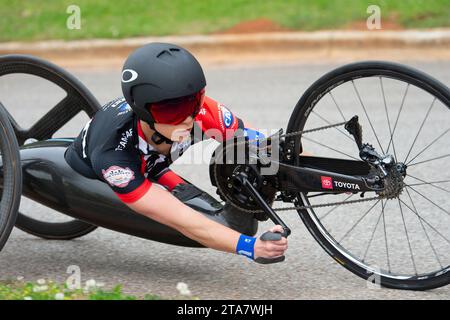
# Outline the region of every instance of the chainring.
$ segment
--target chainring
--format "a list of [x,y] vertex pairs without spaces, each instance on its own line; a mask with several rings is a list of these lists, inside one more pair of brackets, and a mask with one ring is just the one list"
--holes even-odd
[[[250,161],[250,157],[251,151],[247,144],[245,144],[245,149],[236,149],[240,143],[235,140],[234,142],[220,145],[214,151],[210,166],[210,177],[212,185],[217,188],[216,192],[222,200],[245,212],[251,212],[255,213],[255,218],[261,221],[265,221],[269,218],[261,211],[259,206],[244,189],[234,177],[243,171],[246,174],[248,179],[257,190],[262,197],[269,205],[273,204],[277,190],[274,186],[274,177],[260,175],[260,164]],[[244,157],[238,153],[244,151]]]

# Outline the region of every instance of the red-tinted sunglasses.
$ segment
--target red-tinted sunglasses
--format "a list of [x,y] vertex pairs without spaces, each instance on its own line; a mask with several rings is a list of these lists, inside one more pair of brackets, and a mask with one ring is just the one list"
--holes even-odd
[[182,123],[187,117],[191,116],[194,118],[199,112],[203,103],[205,95],[205,89],[203,89],[196,94],[189,96],[181,97],[179,98],[166,100],[159,102],[150,104],[149,109],[156,123],[175,125]]

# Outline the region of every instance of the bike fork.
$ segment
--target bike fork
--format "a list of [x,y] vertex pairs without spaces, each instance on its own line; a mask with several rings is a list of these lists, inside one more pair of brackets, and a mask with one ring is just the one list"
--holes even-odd
[[261,208],[274,223],[282,226],[283,230],[282,236],[286,237],[290,235],[291,231],[290,229],[284,222],[276,213],[265,201],[259,193],[248,179],[245,173],[242,172],[235,178],[239,180],[242,186],[248,194],[250,194],[253,198],[258,204]]

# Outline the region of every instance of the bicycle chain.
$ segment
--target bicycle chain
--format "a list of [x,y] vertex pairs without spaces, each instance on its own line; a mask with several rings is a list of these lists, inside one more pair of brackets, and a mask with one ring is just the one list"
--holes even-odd
[[[334,202],[315,205],[303,206],[298,206],[282,208],[271,208],[275,211],[303,210],[323,207],[364,202],[383,199],[385,197],[377,197],[348,201]],[[341,122],[336,124],[319,127],[307,130],[296,131],[284,134],[278,136],[278,139],[295,136],[302,134],[309,133],[341,126],[348,122]],[[265,212],[261,209],[257,210],[251,210],[243,208],[235,204],[226,194],[220,187],[220,184],[216,184],[219,191],[228,201],[231,205],[241,211],[248,213],[258,213]],[[249,144],[252,142],[257,141],[261,142],[266,141],[272,137],[268,137],[267,139],[261,140],[256,139],[234,143],[233,147],[234,146],[245,144]],[[218,181],[216,166],[219,164],[214,165],[214,172],[215,180]]]

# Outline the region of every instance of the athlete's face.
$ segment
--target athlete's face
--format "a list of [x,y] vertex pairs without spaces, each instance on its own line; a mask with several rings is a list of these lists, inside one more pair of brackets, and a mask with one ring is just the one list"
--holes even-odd
[[171,139],[172,141],[176,141],[180,142],[187,139],[190,135],[190,132],[193,126],[194,120],[192,116],[188,116],[182,123],[175,125],[155,123],[155,129],[167,138]]

